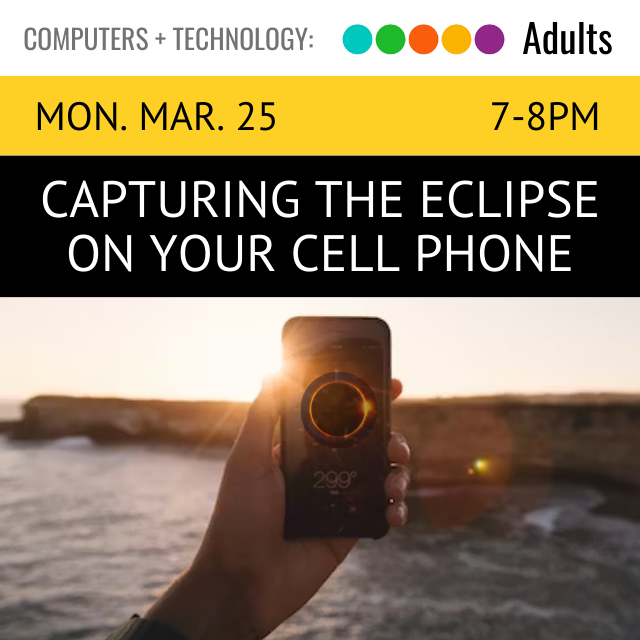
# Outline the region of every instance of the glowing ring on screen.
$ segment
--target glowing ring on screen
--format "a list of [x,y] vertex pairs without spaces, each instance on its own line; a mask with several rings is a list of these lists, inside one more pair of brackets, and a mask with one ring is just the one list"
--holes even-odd
[[[332,372],[322,375],[315,379],[308,387],[303,396],[301,404],[301,415],[303,424],[306,430],[313,439],[321,444],[334,448],[339,448],[352,446],[361,442],[369,435],[375,425],[377,417],[377,407],[374,393],[364,380],[353,374],[342,372]],[[358,392],[363,401],[364,409],[364,415],[359,425],[352,431],[345,435],[334,436],[323,431],[318,425],[313,415],[312,409],[313,401],[320,390],[334,383],[347,384]]]

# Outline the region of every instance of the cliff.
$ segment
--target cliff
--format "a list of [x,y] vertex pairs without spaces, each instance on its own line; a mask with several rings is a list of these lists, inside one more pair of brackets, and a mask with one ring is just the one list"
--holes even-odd
[[[401,401],[393,406],[393,428],[403,433],[411,443],[418,480],[434,482],[486,481],[503,482],[512,476],[562,474],[595,476],[605,479],[640,485],[640,397],[585,395],[569,396],[462,398],[441,400]],[[12,425],[11,436],[20,439],[44,439],[84,435],[100,442],[145,441],[227,446],[231,444],[246,412],[247,404],[227,402],[181,402],[41,396],[25,402],[23,420]]]
[[479,475],[500,482],[516,475],[589,477],[640,485],[640,399],[635,396],[581,396],[524,398],[520,397],[458,399],[400,403],[394,410],[394,428],[403,433],[411,443],[419,464],[418,473],[435,480],[440,475],[447,478]]
[[226,402],[190,402],[147,400],[131,400],[115,398],[83,398],[56,396],[40,396],[29,400],[23,406],[23,419],[13,428],[12,437],[16,439],[52,439],[71,436],[87,436],[99,442],[115,442],[148,441],[227,445],[231,444],[244,417],[246,405],[242,403]]

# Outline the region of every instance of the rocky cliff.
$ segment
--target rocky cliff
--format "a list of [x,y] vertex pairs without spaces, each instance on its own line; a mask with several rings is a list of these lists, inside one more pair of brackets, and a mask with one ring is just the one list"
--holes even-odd
[[[640,401],[637,397],[596,396],[477,398],[397,402],[393,411],[394,429],[402,432],[412,444],[418,478],[434,482],[477,480],[503,482],[517,474],[581,474],[640,485]],[[41,396],[25,402],[23,419],[11,426],[12,437],[23,439],[46,439],[80,435],[107,442],[134,441],[178,442],[202,445],[230,445],[246,413],[247,404],[226,402],[175,402]]]
[[640,400],[634,397],[601,397],[596,395],[583,397],[499,398],[457,399],[399,404],[394,412],[394,427],[405,435],[412,445],[420,462],[418,473],[434,478],[440,474],[446,477],[481,476],[498,481],[523,473],[573,477],[588,476],[640,485]]
[[12,436],[17,439],[50,439],[72,436],[87,436],[97,441],[111,442],[132,441],[148,441],[227,445],[232,442],[246,411],[246,404],[229,402],[189,402],[146,400],[130,400],[115,398],[84,398],[53,396],[40,396],[27,401],[23,407],[23,418],[13,429]]

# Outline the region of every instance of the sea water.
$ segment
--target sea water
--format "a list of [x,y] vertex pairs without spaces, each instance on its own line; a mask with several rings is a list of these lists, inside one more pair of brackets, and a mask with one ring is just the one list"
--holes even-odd
[[[536,487],[512,487],[501,503],[472,522],[448,529],[430,527],[423,515],[435,491],[443,500],[455,500],[454,490],[416,490],[411,499],[413,522],[402,532],[395,531],[380,541],[363,541],[311,602],[270,636],[282,640],[392,640],[549,640],[629,640],[640,637],[640,523],[595,512],[605,497],[592,487],[562,486],[539,492]],[[188,564],[198,545],[215,500],[224,465],[225,452],[149,447],[98,448],[85,438],[71,438],[49,443],[14,443],[0,438],[0,638],[8,640],[103,640],[111,630],[134,613],[142,614],[171,578]],[[537,492],[545,498],[528,499]]]

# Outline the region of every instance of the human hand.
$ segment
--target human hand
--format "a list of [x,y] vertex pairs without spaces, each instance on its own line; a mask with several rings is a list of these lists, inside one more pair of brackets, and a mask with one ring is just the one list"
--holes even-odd
[[[252,640],[264,637],[299,609],[310,599],[345,558],[356,543],[357,539],[337,538],[284,540],[283,535],[285,504],[285,486],[280,464],[280,446],[272,446],[274,429],[279,417],[277,382],[273,380],[265,382],[259,395],[250,408],[246,419],[228,459],[212,518],[200,549],[190,569],[178,579],[144,617],[163,621],[190,640]],[[388,444],[388,455],[392,468],[385,482],[385,490],[390,502],[386,515],[390,527],[401,527],[407,522],[407,508],[404,501],[409,480],[408,468],[410,449],[400,434],[392,434]],[[392,400],[400,396],[402,385],[398,380],[392,380]]]

